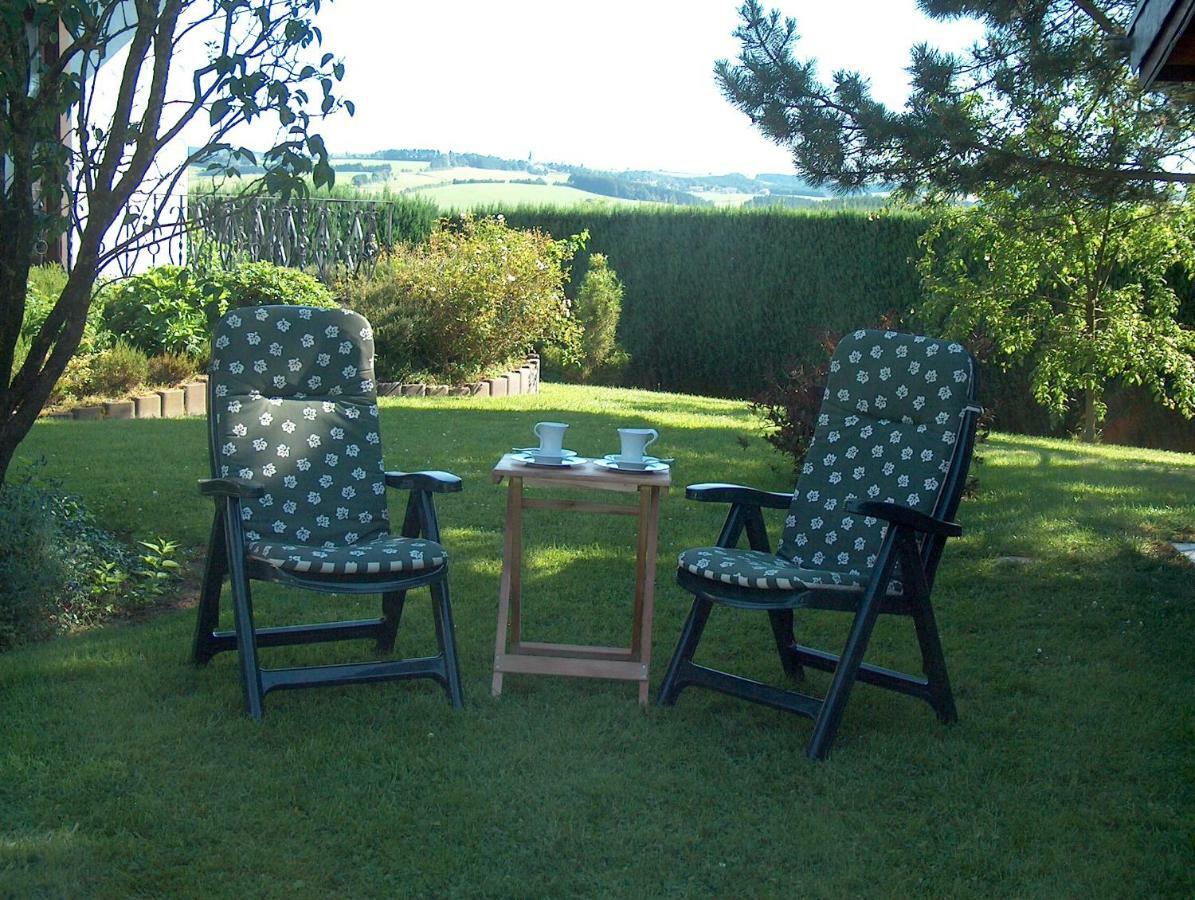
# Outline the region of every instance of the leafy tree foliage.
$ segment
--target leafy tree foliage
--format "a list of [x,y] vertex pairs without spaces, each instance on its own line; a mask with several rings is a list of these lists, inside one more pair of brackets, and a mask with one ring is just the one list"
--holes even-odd
[[[322,36],[314,22],[323,0],[17,0],[0,4],[0,159],[4,160],[3,190],[0,194],[0,406],[0,483],[16,450],[78,346],[85,327],[97,273],[116,256],[170,235],[159,228],[162,205],[138,220],[127,212],[131,198],[167,198],[189,165],[214,160],[220,169],[235,175],[238,163],[263,166],[258,190],[289,194],[309,175],[317,185],[332,183],[334,176],[322,138],[312,128],[320,116],[351,105],[334,94],[344,66],[330,54],[317,55]],[[75,262],[64,288],[33,338],[19,368],[15,351],[25,312],[26,284],[35,248],[54,241],[69,228],[74,232]],[[228,141],[236,126],[263,119],[279,123],[280,139],[261,159]],[[195,122],[208,125],[208,139],[176,166],[162,165],[162,150]],[[112,108],[97,106],[100,67],[126,44],[128,51],[121,68]],[[179,60],[190,46],[203,55],[197,70],[181,73]],[[122,223],[120,241],[112,241],[112,225]]]
[[1163,405],[1195,417],[1195,332],[1177,324],[1179,301],[1168,277],[1178,262],[1192,259],[1191,216],[1167,214],[1149,206],[1127,203],[1098,204],[1073,196],[1037,195],[1040,185],[1031,192],[987,192],[978,208],[946,210],[922,239],[924,254],[918,264],[926,294],[921,318],[943,322],[946,333],[962,340],[983,333],[1002,360],[1031,362],[1033,396],[1053,413],[1062,416],[1073,398],[1083,397],[1084,439],[1093,440],[1105,412],[1103,394],[1113,379],[1147,386]]
[[1053,185],[1107,199],[1157,197],[1175,183],[1195,183],[1190,166],[1195,138],[1195,105],[1174,104],[1164,92],[1143,92],[1128,66],[1123,34],[1136,0],[920,0],[920,9],[933,18],[975,17],[986,25],[985,38],[962,56],[918,44],[911,55],[912,92],[903,111],[890,110],[871,96],[869,84],[858,72],[837,71],[830,86],[817,80],[813,61],[796,58],[797,23],[774,10],[766,13],[758,0],[746,0],[735,35],[742,47],[737,61],[719,60],[714,72],[727,98],[778,145],[792,149],[797,171],[814,182],[848,189],[885,182],[915,193],[927,189],[954,195],[974,193],[992,185],[1015,186],[1028,177],[1049,179]]
[[748,0],[741,8],[739,60],[717,62],[716,75],[727,97],[773,141],[792,150],[797,171],[814,182],[846,190],[883,182],[934,203],[970,196],[980,199],[975,210],[948,209],[923,242],[924,314],[939,316],[958,337],[983,334],[1003,360],[1030,359],[1036,399],[1057,413],[1082,397],[1085,437],[1094,440],[1107,384],[1115,379],[1149,386],[1162,403],[1195,416],[1195,334],[1177,324],[1178,303],[1166,278],[1181,254],[1190,252],[1184,185],[1195,183],[1195,107],[1159,91],[1144,91],[1128,65],[1124,34],[1135,0],[920,0],[922,11],[935,18],[975,17],[985,24],[985,36],[961,56],[919,45],[911,53],[912,90],[904,110],[892,111],[872,98],[867,81],[856,72],[836,72],[831,86],[818,82],[812,61],[796,59],[797,23]]

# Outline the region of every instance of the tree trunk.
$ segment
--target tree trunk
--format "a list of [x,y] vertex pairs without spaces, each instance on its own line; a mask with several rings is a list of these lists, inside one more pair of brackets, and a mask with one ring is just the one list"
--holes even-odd
[[[40,412],[81,341],[95,278],[95,253],[91,252],[79,260],[55,306],[31,347],[29,359],[2,394],[3,406],[0,410],[0,486],[2,486],[18,446],[34,425]],[[48,343],[48,351],[38,346]],[[43,361],[39,367],[34,360]]]
[[1095,443],[1097,435],[1097,407],[1095,391],[1089,388],[1084,393],[1085,406],[1084,413],[1083,440],[1087,443]]

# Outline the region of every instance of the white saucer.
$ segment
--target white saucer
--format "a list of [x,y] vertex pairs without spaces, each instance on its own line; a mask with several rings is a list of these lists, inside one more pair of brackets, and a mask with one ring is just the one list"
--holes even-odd
[[651,456],[645,456],[639,459],[627,459],[618,454],[609,454],[603,457],[604,461],[614,464],[614,467],[620,469],[628,471],[647,470],[652,466],[659,463],[669,463],[673,460],[664,460]]
[[528,466],[550,468],[570,468],[586,464],[590,460],[575,455],[567,456],[538,457],[528,453],[515,452],[511,455],[515,461]]
[[648,462],[646,457],[643,462],[621,463],[615,459],[607,458],[593,460],[594,464],[611,470],[647,473],[657,473],[669,471],[670,467],[669,463],[653,458]]
[[518,455],[532,457],[536,462],[544,464],[555,464],[560,460],[573,458],[577,456],[577,452],[563,448],[558,454],[547,454],[541,453],[539,447],[529,447],[527,448],[512,448],[512,452]]

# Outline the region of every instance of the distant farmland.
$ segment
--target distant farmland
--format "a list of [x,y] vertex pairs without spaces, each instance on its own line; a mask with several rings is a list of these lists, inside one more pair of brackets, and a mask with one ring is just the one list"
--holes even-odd
[[[480,207],[534,204],[569,206],[580,203],[633,204],[639,202],[605,196],[566,186],[567,175],[556,171],[531,177],[527,172],[460,167],[430,169],[425,162],[387,162],[353,157],[334,159],[333,165],[390,166],[389,177],[353,186],[354,175],[367,174],[354,171],[338,172],[337,186],[353,188],[364,198],[399,194],[424,198],[447,210],[467,210]],[[234,193],[253,176],[234,179],[212,179],[198,170],[191,173],[191,186],[200,192],[216,188],[222,193]],[[516,183],[542,179],[546,184]]]
[[[703,205],[716,207],[769,206],[876,208],[885,202],[886,194],[867,192],[852,198],[837,198],[791,174],[777,173],[750,177],[737,173],[718,175],[692,175],[651,171],[604,172],[571,165],[532,162],[476,154],[420,150],[386,150],[369,155],[351,154],[331,159],[337,173],[335,195],[342,198],[418,197],[432,202],[445,211],[529,205],[547,206],[653,204]],[[262,169],[240,167],[243,177],[213,179],[197,168],[191,172],[191,189],[198,192],[235,193]]]
[[471,183],[467,184],[446,184],[430,187],[407,190],[407,194],[429,199],[443,209],[466,210],[479,207],[510,206],[524,204],[569,206],[582,203],[617,204],[637,204],[641,201],[619,199],[596,194],[559,184]]

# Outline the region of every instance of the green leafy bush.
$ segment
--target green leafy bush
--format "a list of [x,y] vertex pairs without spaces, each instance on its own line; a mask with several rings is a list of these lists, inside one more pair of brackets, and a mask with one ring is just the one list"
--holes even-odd
[[500,217],[476,219],[465,216],[456,226],[442,228],[420,247],[397,247],[384,255],[371,275],[345,280],[341,290],[348,304],[372,322],[377,350],[377,373],[380,380],[406,380],[414,377],[451,382],[469,381],[515,360],[544,342],[559,345],[570,358],[576,354],[580,329],[570,313],[564,291],[568,265],[579,244],[578,238],[556,241],[540,231],[511,229]]
[[[67,274],[63,267],[54,263],[31,267],[29,273],[26,296],[26,305],[21,327],[21,338],[29,343],[35,337],[57,302],[67,282]],[[89,309],[82,338],[80,342],[80,352],[91,353],[109,346],[112,339],[103,326],[101,306],[94,302]]]
[[48,402],[53,405],[60,404],[68,400],[84,397],[91,393],[92,385],[92,372],[91,367],[95,355],[84,353],[77,353],[67,363],[65,370],[52,390]]
[[203,286],[190,270],[179,266],[165,265],[105,286],[101,291],[104,324],[112,334],[148,354],[177,353],[201,358],[207,351],[210,335],[208,306],[211,301]]
[[51,311],[67,282],[67,274],[63,268],[55,263],[30,267],[26,293],[26,306],[21,330],[22,336],[31,339],[36,334]]
[[57,529],[47,510],[45,496],[29,483],[10,478],[0,489],[0,651],[28,639],[44,637],[52,631],[51,613],[53,597],[67,581],[67,568],[61,553],[57,548]]
[[198,369],[195,359],[183,354],[165,353],[151,357],[148,361],[148,376],[147,380],[149,384],[170,386],[178,384],[193,378],[197,373]]
[[0,650],[90,624],[146,606],[177,578],[176,545],[167,541],[142,542],[140,551],[134,550],[98,525],[80,499],[34,479],[33,472],[20,477],[11,476],[0,489]]
[[90,362],[90,393],[113,398],[126,396],[149,381],[149,360],[145,353],[119,340],[112,347],[96,355]]
[[150,355],[173,353],[201,359],[209,352],[212,325],[230,308],[271,304],[284,304],[332,307],[337,305],[332,292],[309,274],[267,263],[246,263],[226,271],[215,270],[199,273],[180,266],[162,266],[107,286],[102,290],[103,321],[109,332]]
[[278,266],[264,262],[243,263],[231,270],[214,272],[201,281],[201,289],[218,304],[220,316],[230,308],[282,304],[321,307],[334,307],[338,305],[332,292],[316,278],[302,271]]

